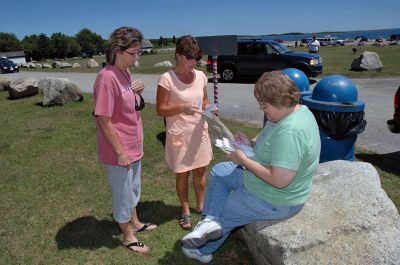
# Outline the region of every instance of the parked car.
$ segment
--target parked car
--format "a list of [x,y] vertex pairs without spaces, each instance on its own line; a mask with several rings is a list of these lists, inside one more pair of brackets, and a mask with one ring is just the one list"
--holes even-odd
[[[296,68],[304,72],[308,78],[310,77],[314,77],[322,73],[323,64],[320,55],[303,52],[297,52],[291,51],[283,45],[273,40],[259,39],[238,39],[238,50],[237,55],[224,55],[218,56],[218,60],[217,69],[223,82],[231,82],[239,77],[248,76],[253,76],[257,77],[268,71],[281,70],[288,68]],[[207,65],[207,71],[211,73],[212,71],[212,63],[211,58],[209,55]]]
[[393,119],[387,121],[387,125],[390,131],[394,133],[400,133],[400,85],[395,94],[394,99],[394,110]]
[[12,61],[6,58],[0,58],[0,73],[8,73],[19,72],[19,67]]

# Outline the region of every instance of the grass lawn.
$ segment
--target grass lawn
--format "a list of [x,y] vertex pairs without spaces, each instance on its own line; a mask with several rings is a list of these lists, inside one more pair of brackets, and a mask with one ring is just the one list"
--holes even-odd
[[[353,46],[325,46],[320,49],[321,55],[323,59],[324,68],[322,77],[328,75],[337,74],[345,76],[349,78],[362,78],[385,77],[398,77],[400,74],[400,45],[395,45],[391,46],[382,47],[370,46],[361,46],[360,50],[357,54],[353,54],[352,50]],[[142,55],[139,60],[140,66],[134,70],[134,72],[148,74],[160,74],[166,71],[166,67],[156,68],[155,69],[154,64],[166,60],[171,61],[174,65],[174,52],[167,52],[163,53],[148,55]],[[360,55],[361,51],[370,51],[377,52],[381,60],[384,67],[381,71],[364,71],[360,72],[350,71],[351,62]],[[71,72],[96,73],[100,70],[97,68],[93,68],[89,69],[86,67],[88,59],[78,59],[74,60],[65,60],[72,64],[77,61],[81,66],[81,68],[51,69],[26,69],[22,68],[22,71],[38,71],[61,72]],[[105,58],[106,57],[93,57],[101,65]],[[290,48],[291,50],[304,51],[305,47],[300,47],[298,48]],[[198,67],[198,69],[204,71],[206,74],[206,67]],[[205,55],[202,60],[208,60]],[[49,62],[51,65],[52,61]]]
[[[154,106],[148,103],[143,112],[145,139],[145,156],[143,160],[142,195],[138,210],[140,218],[144,221],[149,221],[159,224],[159,229],[150,233],[139,234],[138,237],[151,247],[151,253],[146,256],[132,253],[118,245],[122,237],[111,217],[111,196],[103,167],[97,160],[95,141],[95,128],[91,112],[93,105],[92,95],[86,94],[83,102],[72,103],[62,107],[40,107],[42,99],[39,95],[33,97],[17,100],[7,100],[8,93],[0,92],[0,123],[3,127],[0,131],[0,208],[2,215],[0,222],[0,264],[184,264],[194,264],[194,262],[184,257],[180,249],[180,239],[187,233],[180,228],[177,219],[180,213],[180,209],[175,189],[175,176],[164,167],[162,138],[164,130],[163,120],[156,115]],[[373,163],[380,173],[384,189],[400,210],[400,173],[390,161],[359,149],[357,158]],[[220,250],[215,253],[213,264],[253,264],[251,256],[237,233],[233,233]],[[260,129],[227,120],[226,125],[233,131],[241,130],[254,137]],[[224,159],[224,155],[216,149],[213,164]],[[194,224],[200,216],[193,214]],[[194,202],[194,194],[191,189],[191,201]]]
[[[180,213],[179,203],[175,190],[175,176],[164,167],[163,146],[161,140],[164,129],[163,120],[156,116],[154,105],[148,104],[143,112],[145,135],[145,156],[143,160],[142,189],[141,201],[138,207],[139,217],[144,221],[149,221],[159,224],[159,230],[150,233],[139,234],[139,238],[151,247],[151,253],[146,256],[135,254],[119,246],[122,236],[111,218],[111,197],[104,169],[97,159],[95,141],[95,128],[91,112],[93,105],[92,95],[87,94],[83,102],[69,104],[63,107],[41,107],[39,103],[43,100],[39,95],[19,100],[7,100],[8,92],[0,92],[0,123],[3,127],[0,131],[0,210],[2,214],[0,221],[0,264],[173,264],[193,264],[180,251],[180,239],[187,233],[179,227],[177,219]],[[215,264],[252,264],[252,258],[236,232],[214,256]],[[216,152],[216,161],[223,160],[223,154]],[[248,133],[255,135],[257,130],[253,128],[247,128]],[[240,128],[240,124],[230,123],[234,130]],[[191,201],[194,202],[194,192],[190,191]],[[200,216],[193,214],[194,224]]]

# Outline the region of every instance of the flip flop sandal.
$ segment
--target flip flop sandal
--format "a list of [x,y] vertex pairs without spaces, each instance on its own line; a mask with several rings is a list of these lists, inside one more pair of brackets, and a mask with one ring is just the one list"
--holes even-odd
[[192,228],[191,217],[190,215],[181,215],[180,218],[179,223],[182,229],[186,230],[190,230]]
[[121,244],[122,246],[136,253],[143,254],[147,254],[148,252],[149,251],[145,252],[140,252],[131,248],[132,247],[136,247],[143,248],[145,247],[144,243],[140,241],[137,241],[132,243],[126,244],[125,245],[122,241]]
[[[150,223],[144,223],[142,227],[139,230],[135,231],[135,233],[144,232],[152,231],[156,229],[157,229],[157,225]],[[152,227],[153,226],[155,227]]]

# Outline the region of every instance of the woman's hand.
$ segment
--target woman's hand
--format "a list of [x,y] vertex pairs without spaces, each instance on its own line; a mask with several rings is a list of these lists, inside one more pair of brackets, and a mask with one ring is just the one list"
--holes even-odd
[[248,159],[244,152],[242,150],[238,149],[235,150],[235,151],[227,155],[235,164],[239,165],[243,165],[245,161],[246,160]]
[[117,155],[118,163],[119,166],[129,168],[130,166],[130,162],[128,157],[126,153],[125,152],[121,152],[123,153]]
[[254,145],[252,140],[248,138],[248,136],[243,133],[239,131],[235,133],[234,138],[235,136],[235,141],[240,142],[238,143],[244,144],[249,146],[253,146]]
[[131,89],[135,92],[141,93],[144,89],[144,83],[139,79],[137,80],[133,80],[131,84]]
[[182,110],[183,108],[182,112],[186,113],[184,114],[193,115],[197,110],[197,112],[200,111],[199,107],[197,105],[190,103],[183,103],[182,106]]

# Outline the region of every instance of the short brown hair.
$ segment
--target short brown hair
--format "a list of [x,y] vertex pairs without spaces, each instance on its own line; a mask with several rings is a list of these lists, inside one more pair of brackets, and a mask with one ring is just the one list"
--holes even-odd
[[292,107],[299,103],[300,93],[295,84],[291,79],[280,71],[265,72],[256,82],[254,91],[254,95],[258,101],[264,103],[268,103],[276,107]]
[[179,38],[176,43],[176,48],[175,53],[191,57],[198,61],[202,58],[202,53],[201,48],[199,44],[195,38],[190,35],[186,35]]
[[108,63],[113,64],[115,63],[115,54],[119,51],[123,51],[131,47],[137,43],[137,44],[141,45],[143,40],[143,34],[137,29],[133,27],[121,27],[113,31],[111,35],[109,40],[108,45],[106,56]]

